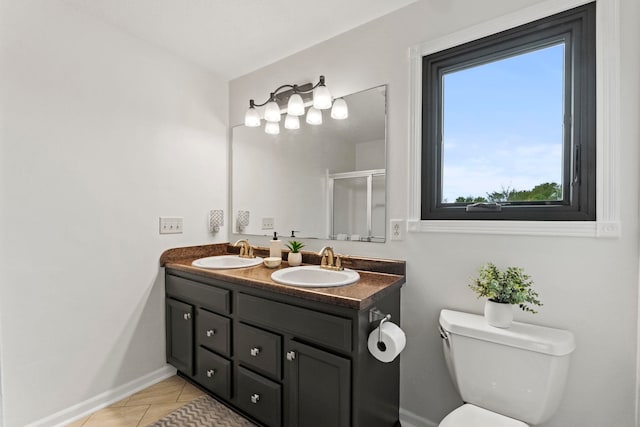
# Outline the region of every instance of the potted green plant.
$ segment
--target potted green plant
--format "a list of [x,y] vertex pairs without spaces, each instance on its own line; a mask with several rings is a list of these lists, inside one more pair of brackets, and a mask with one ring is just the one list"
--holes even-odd
[[479,269],[478,275],[468,286],[477,293],[478,297],[486,297],[484,312],[487,320],[490,325],[507,329],[513,321],[513,305],[518,305],[522,310],[534,314],[538,312],[530,306],[542,306],[538,293],[531,288],[533,282],[529,275],[525,274],[523,269],[519,267],[509,267],[502,272],[495,264],[490,262]]
[[300,251],[305,245],[301,242],[293,240],[295,241],[289,241],[286,245],[290,252],[288,253],[287,260],[289,266],[296,266],[301,265],[302,261],[302,255]]

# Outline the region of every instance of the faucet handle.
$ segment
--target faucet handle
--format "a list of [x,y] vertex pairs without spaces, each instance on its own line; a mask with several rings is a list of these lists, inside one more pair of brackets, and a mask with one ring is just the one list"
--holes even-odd
[[343,270],[341,259],[341,255],[337,254],[335,256],[335,268],[338,270]]

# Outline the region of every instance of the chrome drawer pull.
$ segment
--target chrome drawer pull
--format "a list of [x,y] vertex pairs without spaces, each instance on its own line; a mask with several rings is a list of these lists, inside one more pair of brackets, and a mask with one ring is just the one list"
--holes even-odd
[[289,351],[286,353],[286,357],[288,361],[291,361],[295,360],[296,356],[296,355],[295,351]]
[[183,317],[184,317],[185,320],[187,320],[191,319],[191,314],[189,313],[185,313]]
[[207,370],[206,374],[209,378],[213,377],[216,372],[214,369],[209,369],[211,370]]
[[255,347],[251,349],[250,348],[250,352],[251,356],[255,357],[259,355],[260,353],[260,349],[259,347]]
[[211,337],[211,336],[215,335],[216,331],[215,329],[209,329],[211,330],[207,330],[206,333],[207,337]]
[[254,394],[250,396],[251,402],[251,403],[256,404],[257,404],[260,399],[260,395],[258,394]]

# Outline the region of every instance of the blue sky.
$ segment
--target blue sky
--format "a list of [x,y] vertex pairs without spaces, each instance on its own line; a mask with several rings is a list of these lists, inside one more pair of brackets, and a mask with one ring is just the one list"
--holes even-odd
[[528,190],[543,182],[560,182],[562,171],[562,144],[563,44],[550,47],[445,75],[444,80],[444,143],[443,198],[451,203],[459,196],[480,196],[509,187],[519,190]]

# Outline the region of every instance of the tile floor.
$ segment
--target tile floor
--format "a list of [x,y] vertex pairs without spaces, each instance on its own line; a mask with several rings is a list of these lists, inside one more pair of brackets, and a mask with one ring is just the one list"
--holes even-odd
[[69,427],[143,427],[160,419],[171,412],[203,395],[203,392],[180,377],[174,376],[149,387],[92,414],[67,425]]

